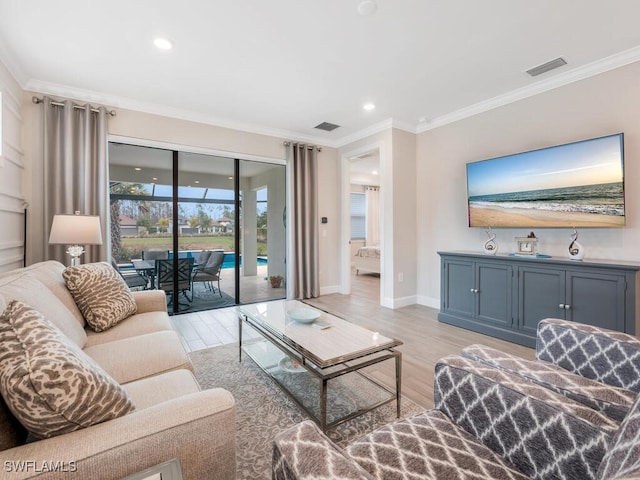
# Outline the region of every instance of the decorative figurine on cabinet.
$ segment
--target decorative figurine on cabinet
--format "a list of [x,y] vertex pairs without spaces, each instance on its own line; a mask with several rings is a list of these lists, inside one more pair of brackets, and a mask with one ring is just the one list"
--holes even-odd
[[490,255],[496,255],[498,248],[498,244],[495,240],[496,236],[492,231],[490,225],[486,231],[485,231],[489,239],[484,243],[483,248],[485,254]]
[[515,256],[532,257],[537,257],[537,242],[538,240],[533,231],[526,237],[516,237],[517,249],[514,254]]
[[582,260],[584,257],[584,248],[578,241],[577,243],[578,233],[574,226],[573,231],[570,237],[572,241],[569,246],[568,249],[569,258],[573,260]]

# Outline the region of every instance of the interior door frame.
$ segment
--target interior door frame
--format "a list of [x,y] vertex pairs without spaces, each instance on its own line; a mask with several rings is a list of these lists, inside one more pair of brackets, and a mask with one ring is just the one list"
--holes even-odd
[[347,295],[351,293],[351,258],[350,235],[351,231],[350,224],[350,162],[352,158],[371,152],[377,151],[380,159],[380,276],[380,288],[379,297],[380,305],[385,305],[386,289],[384,280],[387,269],[386,261],[393,258],[388,256],[386,250],[384,231],[386,215],[384,198],[387,191],[384,172],[388,161],[384,142],[374,142],[343,153],[341,157],[340,170],[341,196],[340,209],[341,213],[340,232],[340,278],[339,293]]

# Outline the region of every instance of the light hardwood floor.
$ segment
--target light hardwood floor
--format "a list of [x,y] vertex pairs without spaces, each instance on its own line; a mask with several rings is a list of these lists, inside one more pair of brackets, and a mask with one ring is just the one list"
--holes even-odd
[[[335,294],[322,296],[307,302],[312,305],[387,336],[395,338],[405,342],[399,349],[403,354],[402,375],[402,394],[425,408],[433,407],[433,384],[434,368],[438,360],[446,355],[458,353],[462,347],[475,343],[480,343],[530,359],[535,357],[532,349],[438,322],[436,309],[418,305],[414,305],[393,310],[379,306],[379,276],[365,275],[352,276],[352,295]],[[236,307],[174,316],[172,320],[175,329],[181,336],[185,349],[191,351],[238,341],[238,328]],[[391,387],[395,384],[395,374],[392,362],[385,363],[369,369],[368,373]]]

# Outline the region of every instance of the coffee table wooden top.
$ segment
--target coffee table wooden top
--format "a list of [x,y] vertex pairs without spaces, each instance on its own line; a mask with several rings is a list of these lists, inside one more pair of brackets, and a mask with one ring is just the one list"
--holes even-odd
[[[250,323],[262,328],[292,349],[321,368],[325,368],[358,358],[385,350],[389,350],[402,344],[401,341],[389,338],[349,322],[330,314],[311,307],[299,301],[279,300],[275,301],[239,306],[239,312],[247,317]],[[299,323],[287,317],[287,311],[296,308],[305,308],[320,312],[320,317],[311,324]],[[321,329],[313,324],[320,321],[328,322],[331,326],[325,329]]]

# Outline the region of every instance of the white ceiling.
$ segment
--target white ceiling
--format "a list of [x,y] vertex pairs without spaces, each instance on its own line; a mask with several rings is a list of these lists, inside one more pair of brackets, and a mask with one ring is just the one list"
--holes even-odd
[[[70,0],[0,0],[0,58],[24,89],[139,110],[333,146],[338,146],[391,125],[418,132],[640,59],[640,0],[377,0],[378,9],[371,17],[358,15],[359,0],[117,0],[102,1]],[[527,69],[561,56],[567,60],[568,65],[533,79],[523,72]],[[158,51],[151,42],[158,35],[169,37],[176,45],[172,51]],[[329,133],[312,127],[326,120],[342,127]],[[377,108],[367,113],[361,107],[366,102],[374,102]]]

